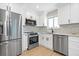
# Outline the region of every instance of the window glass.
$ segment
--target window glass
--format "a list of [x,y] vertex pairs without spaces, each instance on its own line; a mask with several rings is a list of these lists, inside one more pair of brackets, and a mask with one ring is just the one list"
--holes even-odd
[[54,21],[53,23],[53,18],[48,18],[48,27],[51,28],[53,27]]
[[58,17],[54,17],[54,26],[55,28],[59,28],[58,19]]
[[58,17],[51,17],[49,18],[48,19],[48,27],[51,28],[59,28],[58,19]]

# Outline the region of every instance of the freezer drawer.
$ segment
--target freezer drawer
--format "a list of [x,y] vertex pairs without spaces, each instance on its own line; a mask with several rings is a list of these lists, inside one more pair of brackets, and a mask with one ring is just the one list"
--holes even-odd
[[17,44],[16,40],[12,40],[8,42],[8,56],[16,56],[16,49],[17,51],[16,46],[16,42]]
[[21,41],[22,43],[21,39],[14,39],[16,40],[9,41],[8,46],[8,55],[11,56],[16,56],[21,54],[22,52],[22,46]]

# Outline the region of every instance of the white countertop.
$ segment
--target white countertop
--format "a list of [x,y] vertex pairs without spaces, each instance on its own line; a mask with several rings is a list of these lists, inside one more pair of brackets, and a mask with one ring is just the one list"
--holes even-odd
[[52,33],[54,34],[65,35],[72,36],[79,37],[79,34],[73,34],[61,33]]
[[[72,33],[74,34],[70,33],[69,34],[67,33],[53,33],[54,34],[65,35],[76,37],[79,37],[79,33]],[[37,32],[39,35],[44,34],[50,34],[51,36],[52,33],[53,32],[49,33],[51,32]],[[25,32],[24,34],[26,34]]]
[[37,34],[51,34],[53,33],[44,32],[40,32]]

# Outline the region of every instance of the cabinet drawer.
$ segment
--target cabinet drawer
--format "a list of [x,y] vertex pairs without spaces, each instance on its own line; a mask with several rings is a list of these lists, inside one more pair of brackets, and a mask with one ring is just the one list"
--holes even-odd
[[69,55],[72,56],[79,56],[79,37],[69,37]]
[[69,37],[69,41],[72,41],[79,42],[79,37]]
[[69,47],[72,48],[72,47],[77,49],[78,48],[79,50],[79,42],[71,41],[69,43]]
[[79,56],[79,47],[78,49],[71,47],[73,48],[69,48],[69,56]]

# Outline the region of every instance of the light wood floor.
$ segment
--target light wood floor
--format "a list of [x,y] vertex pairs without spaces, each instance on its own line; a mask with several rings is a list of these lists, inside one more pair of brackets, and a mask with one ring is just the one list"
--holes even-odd
[[24,51],[21,56],[62,56],[62,55],[58,53],[48,49],[42,46],[38,46],[40,47],[37,47],[27,51]]

